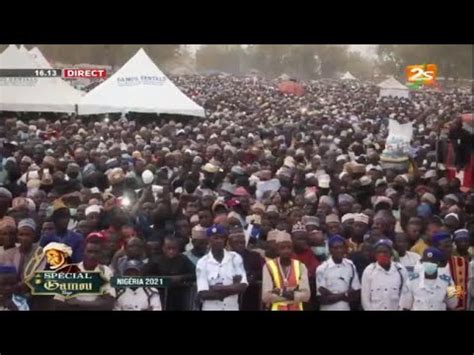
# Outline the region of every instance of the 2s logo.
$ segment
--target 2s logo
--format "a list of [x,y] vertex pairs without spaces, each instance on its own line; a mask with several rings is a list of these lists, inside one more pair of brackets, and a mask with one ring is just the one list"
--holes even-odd
[[436,78],[437,72],[437,66],[434,64],[426,64],[424,65],[415,65],[407,66],[405,72],[407,81],[411,83],[421,83],[427,85],[432,84]]

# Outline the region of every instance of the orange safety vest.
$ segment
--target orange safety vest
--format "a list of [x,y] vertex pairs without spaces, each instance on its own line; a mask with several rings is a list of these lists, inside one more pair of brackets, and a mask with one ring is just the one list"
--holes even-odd
[[[266,264],[267,266],[273,281],[274,287],[279,289],[283,288],[283,276],[279,264],[276,259],[267,259]],[[293,288],[297,288],[299,285],[301,274],[301,265],[298,260],[292,259],[292,261],[286,287]],[[275,302],[277,303],[272,303],[271,308],[272,311],[303,311],[303,303],[279,302]]]

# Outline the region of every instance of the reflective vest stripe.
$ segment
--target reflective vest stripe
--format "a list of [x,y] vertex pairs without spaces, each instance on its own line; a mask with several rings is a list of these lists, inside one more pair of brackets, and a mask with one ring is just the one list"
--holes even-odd
[[[267,260],[267,266],[270,272],[275,288],[281,288],[282,284],[282,276],[278,265],[275,260]],[[289,277],[289,281],[291,280],[293,284],[289,286],[294,287],[298,287],[301,274],[301,266],[299,260],[292,260],[292,264]],[[272,303],[271,310],[303,310],[303,303],[280,302]]]

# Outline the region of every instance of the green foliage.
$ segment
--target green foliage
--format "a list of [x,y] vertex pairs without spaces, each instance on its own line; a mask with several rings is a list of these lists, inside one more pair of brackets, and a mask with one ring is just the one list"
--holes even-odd
[[473,49],[472,45],[379,45],[377,50],[378,58],[378,67],[383,74],[388,74],[403,77],[404,69],[407,65],[424,64],[438,64],[438,76],[442,77],[460,79],[458,78],[472,79],[472,53]]

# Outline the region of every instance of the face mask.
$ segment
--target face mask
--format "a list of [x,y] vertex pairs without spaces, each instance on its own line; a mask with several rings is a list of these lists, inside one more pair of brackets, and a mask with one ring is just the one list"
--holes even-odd
[[315,247],[311,247],[312,250],[315,255],[320,256],[325,255],[326,253],[326,247],[322,246],[317,246]]
[[391,260],[390,256],[384,254],[380,254],[376,256],[376,259],[380,266],[387,266],[389,265]]
[[77,212],[77,209],[73,208],[70,208],[69,210],[70,214],[72,217],[76,216]]
[[430,275],[434,275],[437,271],[438,266],[436,263],[428,262],[423,262],[423,265],[425,274]]

